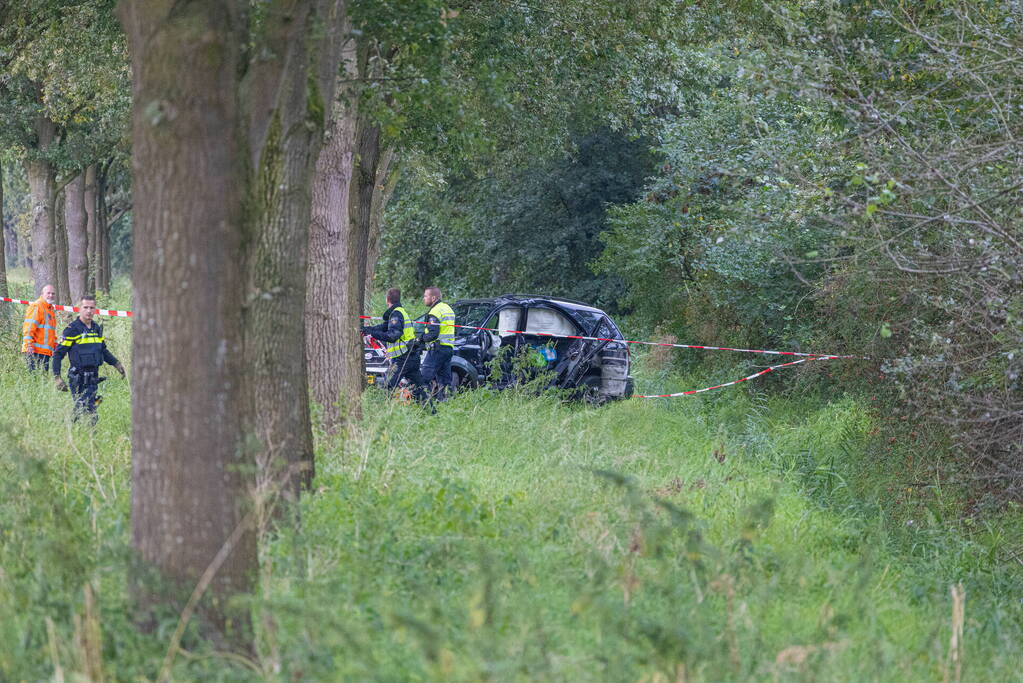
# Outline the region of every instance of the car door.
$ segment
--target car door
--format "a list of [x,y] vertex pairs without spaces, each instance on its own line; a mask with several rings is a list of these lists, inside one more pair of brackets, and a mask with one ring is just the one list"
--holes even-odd
[[490,347],[487,352],[488,357],[493,358],[502,346],[515,345],[518,336],[510,331],[515,330],[522,330],[524,325],[524,307],[517,304],[506,304],[497,307],[491,314],[484,326],[489,329],[490,341]]

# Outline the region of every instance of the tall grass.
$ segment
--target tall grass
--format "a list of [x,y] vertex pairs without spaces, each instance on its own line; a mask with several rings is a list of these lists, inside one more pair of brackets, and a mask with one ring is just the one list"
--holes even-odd
[[[437,415],[367,392],[364,421],[352,436],[318,441],[316,493],[303,500],[301,525],[264,539],[261,591],[250,599],[259,625],[259,657],[251,662],[218,654],[189,632],[173,668],[175,680],[767,680],[1012,680],[1023,655],[1019,573],[1011,570],[1015,511],[979,518],[954,485],[922,466],[904,466],[914,447],[873,433],[882,418],[853,399],[767,397],[751,387],[675,400],[624,402],[597,408],[509,391],[465,393],[441,405]],[[128,386],[116,378],[107,383],[96,429],[70,422],[70,398],[22,369],[11,333],[0,356],[0,680],[37,680],[59,674],[134,680],[156,676],[175,621],[150,636],[132,629],[128,596],[130,469]],[[126,360],[131,323],[108,322],[116,352]],[[647,389],[695,386],[698,379],[650,374]]]

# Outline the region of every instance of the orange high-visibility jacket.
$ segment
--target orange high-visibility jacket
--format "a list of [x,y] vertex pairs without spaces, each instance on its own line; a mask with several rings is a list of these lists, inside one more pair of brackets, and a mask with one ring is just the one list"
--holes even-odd
[[52,356],[56,345],[56,325],[54,307],[41,297],[28,307],[23,325],[23,341],[22,352],[31,352],[48,356]]

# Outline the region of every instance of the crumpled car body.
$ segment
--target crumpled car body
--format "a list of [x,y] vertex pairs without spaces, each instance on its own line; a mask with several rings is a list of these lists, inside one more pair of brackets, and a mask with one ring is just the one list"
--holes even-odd
[[[491,381],[494,357],[527,354],[550,381],[551,386],[573,390],[582,398],[595,403],[627,398],[632,395],[634,386],[629,349],[616,325],[604,311],[578,301],[534,295],[510,294],[492,298],[464,299],[453,303],[457,326],[452,368],[453,382],[456,388],[476,386]],[[364,354],[368,382],[375,384],[393,370],[381,344],[367,337]],[[599,338],[604,341],[563,338],[570,335]],[[509,385],[508,372],[504,374],[498,386]],[[519,330],[520,335],[507,330]]]

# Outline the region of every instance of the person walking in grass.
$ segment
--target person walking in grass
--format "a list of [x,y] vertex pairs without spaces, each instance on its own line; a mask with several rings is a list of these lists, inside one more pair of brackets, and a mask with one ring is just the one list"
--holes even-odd
[[[99,378],[98,369],[104,362],[115,367],[123,379],[125,375],[125,368],[107,348],[101,325],[92,320],[96,309],[95,296],[87,295],[81,299],[78,318],[65,328],[53,357],[53,372],[57,387],[64,392],[70,389],[75,405],[75,419],[87,413],[95,424],[98,385],[103,378]],[[61,365],[65,355],[69,356],[71,366],[68,373],[68,384],[61,378]]]
[[42,289],[41,296],[35,301],[29,305],[24,319],[22,336],[23,340],[22,349],[29,372],[41,368],[45,372],[49,370],[50,361],[56,347],[56,324],[54,303],[56,294],[54,286],[47,284]]

